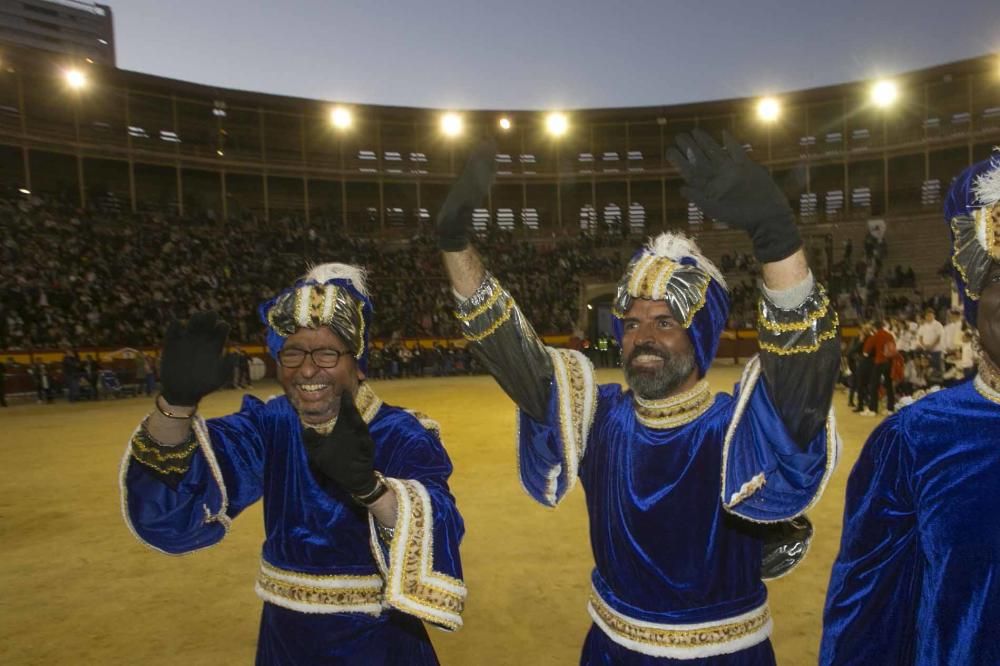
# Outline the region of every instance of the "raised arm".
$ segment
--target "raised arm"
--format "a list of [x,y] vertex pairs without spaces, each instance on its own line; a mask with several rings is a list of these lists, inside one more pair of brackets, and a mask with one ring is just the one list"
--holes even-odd
[[261,496],[262,445],[253,402],[245,402],[242,412],[208,422],[195,414],[200,400],[223,383],[225,375],[222,353],[229,327],[213,312],[196,313],[185,326],[173,321],[165,337],[161,369],[162,393],[156,397],[155,408],[132,434],[121,466],[120,483],[123,516],[134,535],[149,546],[170,553],[190,552],[219,542],[228,530],[231,519]]
[[230,327],[213,312],[198,312],[184,325],[175,320],[169,324],[163,342],[161,369],[162,391],[153,399],[155,407],[137,430],[130,445],[131,455],[152,473],[168,484],[174,485],[186,472],[198,445],[193,425],[200,400],[223,384],[227,375],[222,355]]
[[508,291],[486,270],[480,257],[471,244],[470,233],[473,210],[483,202],[495,177],[495,146],[484,142],[472,153],[463,172],[451,189],[438,215],[436,229],[445,267],[457,300],[456,314],[460,322],[462,332],[472,351],[504,390],[524,411],[537,420],[545,419],[554,367],[547,351]]
[[696,129],[690,136],[682,135],[677,138],[677,146],[668,150],[667,158],[679,169],[687,184],[681,192],[708,215],[747,232],[751,237],[754,253],[762,267],[764,282],[757,318],[761,365],[768,389],[783,422],[797,443],[804,446],[822,430],[830,408],[839,362],[838,320],[825,291],[814,279],[802,248],[802,242],[786,197],[773,181],[765,168],[750,159],[741,145],[727,134],[722,147],[706,133]]

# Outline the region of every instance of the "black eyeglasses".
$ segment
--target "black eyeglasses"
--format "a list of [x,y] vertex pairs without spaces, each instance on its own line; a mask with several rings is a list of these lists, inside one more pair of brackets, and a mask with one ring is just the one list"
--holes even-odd
[[326,348],[315,349],[310,351],[292,348],[294,349],[282,349],[278,354],[278,361],[282,367],[293,369],[302,366],[307,356],[311,358],[313,364],[318,367],[327,369],[336,367],[341,356],[349,354],[349,352]]

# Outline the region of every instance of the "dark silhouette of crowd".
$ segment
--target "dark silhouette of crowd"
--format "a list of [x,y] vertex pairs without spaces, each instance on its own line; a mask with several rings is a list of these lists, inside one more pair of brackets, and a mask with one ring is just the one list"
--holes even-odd
[[[266,226],[249,221],[217,222],[150,213],[136,216],[85,211],[32,196],[0,199],[0,279],[5,287],[0,298],[0,349],[19,350],[88,347],[144,347],[158,345],[166,322],[204,309],[218,310],[231,325],[231,342],[261,344],[263,329],[256,312],[258,304],[305,272],[309,263],[339,261],[367,266],[376,311],[373,338],[410,337],[460,337],[451,313],[453,301],[432,239],[420,236],[390,244],[349,237],[336,228],[310,227],[289,217]],[[612,276],[627,257],[595,253],[591,239],[527,243],[493,229],[480,246],[491,267],[516,296],[523,310],[542,334],[571,332],[577,316],[580,281],[590,276]]]

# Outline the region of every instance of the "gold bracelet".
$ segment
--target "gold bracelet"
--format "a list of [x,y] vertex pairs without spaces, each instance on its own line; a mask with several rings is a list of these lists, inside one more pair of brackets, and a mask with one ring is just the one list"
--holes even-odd
[[192,413],[187,415],[183,415],[172,412],[165,409],[161,406],[160,401],[162,394],[158,394],[154,400],[154,403],[158,411],[163,415],[168,418],[182,420],[193,418],[197,412],[197,405]]

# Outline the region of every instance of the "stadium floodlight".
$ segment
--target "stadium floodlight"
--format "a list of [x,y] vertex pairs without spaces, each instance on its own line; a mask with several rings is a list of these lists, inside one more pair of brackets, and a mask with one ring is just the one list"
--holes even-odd
[[509,118],[505,117],[501,117],[498,122],[500,128],[505,131],[511,128],[512,124]]
[[68,86],[76,91],[86,86],[87,82],[87,77],[83,72],[77,69],[64,70],[64,77]]
[[450,112],[443,115],[441,119],[441,129],[444,134],[450,137],[454,137],[460,135],[463,129],[463,124],[462,117],[456,113]]
[[886,108],[890,106],[897,100],[899,93],[898,87],[895,82],[888,80],[879,80],[871,87],[871,100],[878,108]]
[[344,107],[339,106],[334,108],[333,108],[330,114],[330,120],[334,127],[343,130],[348,128],[352,125],[353,119],[351,111]]
[[756,107],[756,112],[759,119],[764,122],[769,123],[776,121],[780,115],[781,111],[781,107],[780,103],[776,98],[770,97],[766,97],[759,100]]
[[565,114],[558,112],[552,112],[546,118],[546,127],[549,133],[557,137],[565,134],[568,129],[568,120]]

